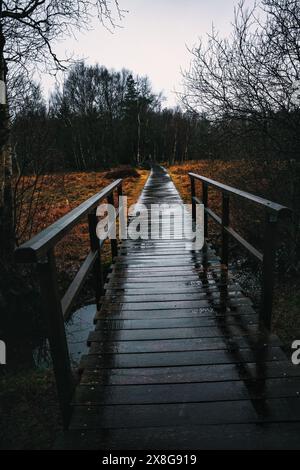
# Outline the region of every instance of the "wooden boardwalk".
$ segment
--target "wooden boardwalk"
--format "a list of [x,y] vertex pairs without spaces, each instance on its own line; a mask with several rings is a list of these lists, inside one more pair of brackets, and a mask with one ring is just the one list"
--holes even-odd
[[[240,287],[221,265],[219,259],[209,245],[199,252],[188,251],[175,223],[173,233],[178,237],[165,240],[124,240],[109,276],[101,308],[97,314],[95,330],[89,336],[90,353],[83,358],[81,382],[76,389],[70,427],[59,444],[59,448],[106,449],[207,449],[230,448],[300,448],[300,369],[292,364],[281,348],[278,338],[259,329],[257,315]],[[157,167],[151,174],[139,200],[141,204],[162,203],[183,203],[167,172]]]

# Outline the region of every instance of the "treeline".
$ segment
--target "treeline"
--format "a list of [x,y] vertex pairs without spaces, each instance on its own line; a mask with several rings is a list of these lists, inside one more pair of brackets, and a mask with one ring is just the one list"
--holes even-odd
[[89,66],[81,62],[72,67],[62,86],[55,89],[48,103],[44,99],[39,85],[32,83],[24,94],[21,104],[15,109],[11,136],[15,162],[20,174],[39,173],[64,170],[76,170],[80,171],[101,169],[121,164],[140,165],[150,160],[172,163],[180,163],[188,160],[209,159],[299,159],[299,139],[294,132],[299,126],[300,113],[297,109],[288,113],[279,111],[262,120],[257,124],[258,114],[256,120],[225,116],[217,120],[209,119],[204,113],[177,108],[171,109],[163,107],[164,100],[162,94],[153,93],[148,77],[134,77],[132,73],[125,69],[119,72],[108,70],[100,65]]
[[20,171],[35,172],[58,169],[82,170],[99,169],[121,164],[132,164],[139,165],[148,160],[167,161],[171,163],[196,157],[198,151],[196,143],[197,135],[201,129],[196,115],[183,112],[179,109],[163,109],[163,95],[154,93],[147,77],[134,77],[130,71],[124,69],[119,72],[107,69],[100,65],[90,66],[81,61],[71,68],[62,86],[55,89],[48,103],[44,99],[39,85],[32,83],[26,92],[22,103],[15,111],[12,132],[13,149]]
[[[9,88],[11,99],[9,109],[12,117],[11,130],[11,146],[18,173],[40,173],[59,170],[95,170],[122,164],[140,165],[149,160],[173,163],[179,163],[189,160],[208,159],[295,160],[299,161],[300,149],[300,55],[299,49],[300,5],[298,0],[261,0],[251,9],[246,9],[243,0],[236,6],[231,36],[223,38],[214,30],[191,51],[191,66],[184,76],[185,87],[181,97],[181,106],[173,109],[165,108],[162,94],[154,93],[148,78],[135,76],[128,70],[114,71],[98,65],[90,66],[81,61],[69,69],[63,84],[54,90],[47,103],[38,84],[33,83],[29,85],[16,74],[17,79]],[[11,153],[7,152],[9,161]]]

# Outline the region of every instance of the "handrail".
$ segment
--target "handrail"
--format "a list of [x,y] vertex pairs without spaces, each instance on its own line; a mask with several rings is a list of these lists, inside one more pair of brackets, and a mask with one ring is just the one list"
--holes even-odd
[[[191,172],[187,174],[190,176],[191,188],[192,214],[194,220],[196,217],[196,205],[200,203],[204,204],[204,235],[206,239],[208,235],[208,217],[221,226],[222,230],[221,255],[221,263],[228,268],[229,248],[229,234],[252,255],[262,263],[262,296],[260,312],[260,323],[268,329],[271,329],[273,300],[275,259],[276,249],[276,241],[277,223],[280,216],[291,212],[291,210],[287,207],[253,194],[238,189]],[[265,228],[263,254],[234,230],[230,225],[230,220],[229,215],[230,209],[229,204],[230,196],[237,196],[262,206],[265,210]],[[208,207],[208,189],[209,185],[215,188],[222,192],[222,216],[220,217]],[[195,179],[202,182],[202,202],[196,196]]]
[[191,172],[188,173],[190,177],[201,181],[220,190],[224,193],[233,194],[263,206],[267,209],[275,212],[290,211],[290,209],[280,204],[274,202],[253,194],[224,184],[200,175]]
[[119,179],[109,185],[101,191],[88,199],[35,236],[30,240],[26,242],[16,249],[15,254],[15,260],[18,262],[37,262],[49,249],[57,244],[64,236],[72,228],[87,214],[95,208],[102,200],[106,198],[122,183],[122,179]]
[[[74,390],[74,384],[64,322],[69,318],[73,304],[87,277],[92,270],[95,284],[95,294],[97,307],[99,307],[101,297],[104,292],[103,270],[101,260],[101,249],[104,241],[97,238],[96,230],[98,219],[96,213],[98,204],[105,199],[110,204],[115,206],[114,193],[116,189],[120,201],[122,194],[122,179],[118,179],[71,211],[27,242],[15,250],[15,261],[23,263],[36,263],[41,290],[42,305],[48,325],[48,337],[58,393],[58,397],[64,425],[67,429],[71,413],[71,403]],[[81,221],[84,216],[88,216],[90,243],[90,251],[63,297],[59,297],[58,280],[54,248],[57,243],[77,224]],[[111,250],[113,259],[117,256],[118,252],[117,240],[111,238]],[[120,215],[120,204],[115,211],[115,221]]]

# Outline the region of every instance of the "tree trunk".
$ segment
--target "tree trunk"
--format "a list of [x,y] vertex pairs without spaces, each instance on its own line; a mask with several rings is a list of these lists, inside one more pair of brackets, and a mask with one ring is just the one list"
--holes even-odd
[[141,126],[140,111],[138,111],[137,120],[138,124],[137,135],[137,165],[139,166],[141,162],[140,148],[141,130]]
[[11,148],[9,144],[9,120],[7,100],[6,83],[7,68],[4,58],[4,53],[5,39],[2,32],[1,22],[0,24],[0,248],[1,258],[10,258],[13,252],[14,246],[13,198],[12,191],[12,161]]
[[173,150],[171,158],[171,160],[170,164],[173,165],[175,164],[177,151],[177,129],[176,127],[175,132],[174,141]]

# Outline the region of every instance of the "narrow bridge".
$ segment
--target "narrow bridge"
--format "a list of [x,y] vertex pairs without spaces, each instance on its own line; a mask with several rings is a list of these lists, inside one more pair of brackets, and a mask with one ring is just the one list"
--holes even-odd
[[[279,205],[191,173],[193,210],[194,217],[198,201],[195,184],[198,178],[203,184],[202,200],[205,206],[204,232],[207,237],[207,217],[212,216],[222,227],[222,257],[218,257],[207,242],[201,250],[186,249],[186,241],[180,234],[177,215],[170,238],[152,239],[125,240],[119,245],[112,239],[113,265],[104,286],[102,281],[100,256],[101,245],[95,236],[96,215],[95,208],[104,198],[113,203],[113,190],[122,195],[121,181],[117,181],[17,250],[16,260],[38,263],[45,309],[49,322],[49,337],[60,402],[66,430],[56,446],[62,448],[81,449],[147,449],[300,448],[300,368],[293,365],[282,349],[279,339],[269,331],[272,309],[274,246],[272,239],[277,215],[287,209]],[[98,309],[95,319],[95,329],[88,337],[89,354],[82,358],[80,382],[74,388],[64,329],[64,321],[69,315],[74,300],[90,270],[94,269]],[[53,247],[71,227],[87,213],[90,217],[91,251],[62,301],[58,295]],[[233,237],[263,263],[263,295],[261,312],[256,312],[227,267],[229,235]],[[229,199],[232,195],[247,198],[266,207],[267,219],[265,251],[261,254],[229,227]],[[139,200],[139,204],[149,205],[153,203],[182,204],[181,198],[167,172],[157,166],[152,171]],[[220,219],[208,208],[208,189],[210,185],[219,188],[223,196],[223,215]],[[167,206],[161,217],[169,215]]]

